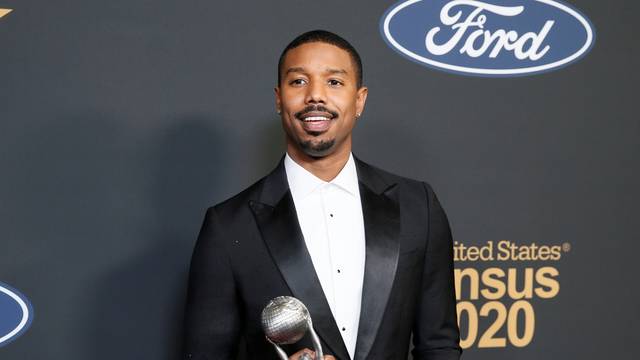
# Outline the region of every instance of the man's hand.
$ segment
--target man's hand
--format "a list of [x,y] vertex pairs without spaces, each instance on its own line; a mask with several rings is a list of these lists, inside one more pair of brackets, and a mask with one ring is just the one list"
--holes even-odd
[[[289,360],[316,360],[315,353],[315,352],[307,348],[304,349],[299,351],[289,357]],[[334,356],[329,355],[325,355],[323,360],[336,360]]]

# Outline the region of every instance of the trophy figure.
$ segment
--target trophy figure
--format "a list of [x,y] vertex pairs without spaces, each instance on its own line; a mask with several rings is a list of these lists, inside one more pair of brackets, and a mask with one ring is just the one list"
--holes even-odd
[[[316,359],[323,359],[323,354],[320,340],[313,328],[311,317],[305,305],[296,298],[288,296],[281,296],[273,299],[266,305],[262,312],[262,324],[267,340],[273,344],[281,360],[288,360],[288,356],[285,352],[279,345],[292,344],[298,342],[309,330],[316,355]],[[301,359],[310,359],[306,353]]]

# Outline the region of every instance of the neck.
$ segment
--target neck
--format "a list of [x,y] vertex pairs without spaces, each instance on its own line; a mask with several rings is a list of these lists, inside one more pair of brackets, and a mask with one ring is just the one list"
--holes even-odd
[[338,149],[329,155],[319,158],[312,157],[306,154],[291,144],[287,144],[287,152],[294,161],[315,176],[327,182],[333,180],[340,172],[344,167],[348,160],[351,152],[351,146],[345,146],[344,149]]

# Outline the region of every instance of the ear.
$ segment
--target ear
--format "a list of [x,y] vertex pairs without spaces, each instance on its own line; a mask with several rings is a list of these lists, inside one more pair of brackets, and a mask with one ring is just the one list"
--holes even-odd
[[281,109],[280,90],[279,86],[275,86],[277,87],[274,87],[275,101],[276,110],[279,115],[281,113]]
[[362,86],[357,90],[356,101],[356,113],[358,114],[362,114],[364,110],[365,105],[368,93],[368,88],[364,86]]

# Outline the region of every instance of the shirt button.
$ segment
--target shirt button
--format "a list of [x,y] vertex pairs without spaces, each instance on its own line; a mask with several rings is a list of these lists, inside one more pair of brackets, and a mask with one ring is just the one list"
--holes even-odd
[[339,269],[337,269],[337,273],[341,273],[341,270]]
[[330,216],[331,217],[335,216],[331,213]]
[[342,331],[346,331],[346,328],[344,327],[342,327]]

